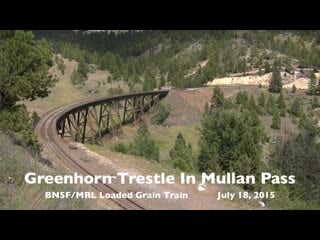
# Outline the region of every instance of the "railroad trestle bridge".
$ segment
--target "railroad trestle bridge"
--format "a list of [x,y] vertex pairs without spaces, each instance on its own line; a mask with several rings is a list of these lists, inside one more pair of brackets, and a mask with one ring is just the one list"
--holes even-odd
[[169,91],[165,90],[160,90],[158,91],[143,92],[137,93],[133,93],[90,100],[87,102],[76,105],[61,112],[57,118],[56,125],[58,135],[64,138],[69,137],[74,141],[83,143],[88,142],[95,144],[101,144],[103,135],[108,134],[114,135],[119,133],[119,131],[123,125],[139,120],[144,113],[150,111],[153,107],[157,105],[159,101],[167,95]]

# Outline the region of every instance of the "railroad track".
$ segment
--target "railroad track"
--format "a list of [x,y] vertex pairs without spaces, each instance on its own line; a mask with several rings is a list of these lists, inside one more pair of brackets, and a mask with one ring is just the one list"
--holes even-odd
[[[94,174],[80,164],[70,153],[63,148],[63,144],[62,139],[58,136],[56,126],[58,118],[65,112],[76,107],[95,101],[91,99],[92,100],[87,100],[74,104],[64,107],[53,110],[42,118],[37,125],[35,131],[39,134],[45,149],[50,152],[49,156],[54,156],[54,158],[67,167],[69,171],[77,172],[80,174],[93,176]],[[112,200],[123,209],[132,210],[146,210],[141,204],[131,199],[127,198],[123,198],[121,199],[110,199]],[[114,186],[107,184],[105,184],[100,181],[98,184],[91,184],[97,190],[104,193],[117,193],[121,191]]]

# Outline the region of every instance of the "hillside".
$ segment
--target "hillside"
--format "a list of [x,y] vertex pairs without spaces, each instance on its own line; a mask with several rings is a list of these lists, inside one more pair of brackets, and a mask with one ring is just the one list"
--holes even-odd
[[1,141],[0,150],[0,209],[50,209],[94,209],[94,201],[88,201],[64,199],[45,199],[45,191],[65,191],[80,190],[79,187],[70,186],[48,185],[44,184],[38,185],[29,185],[24,182],[24,175],[29,172],[35,172],[39,174],[55,175],[60,173],[59,172],[43,164],[39,163],[38,157],[32,155],[29,151],[9,140],[7,136],[0,132],[0,143]]
[[[169,93],[163,100],[137,121],[124,126],[117,132],[109,131],[110,114],[125,114],[121,108],[119,112],[107,111],[106,133],[99,145],[71,143],[67,135],[63,140],[64,149],[79,161],[83,161],[84,166],[101,172],[127,170],[133,173],[144,173],[166,172],[178,175],[183,172],[194,175],[198,181],[202,173],[224,174],[232,171],[238,175],[259,177],[263,171],[275,175],[295,175],[296,183],[266,183],[212,186],[210,193],[216,194],[220,191],[275,192],[277,198],[259,197],[252,202],[244,200],[230,202],[226,205],[208,202],[212,195],[198,202],[186,201],[185,206],[175,205],[170,206],[213,209],[230,208],[255,208],[260,198],[264,201],[263,206],[278,209],[311,209],[320,207],[320,149],[319,112],[320,80],[320,31],[302,31],[230,30],[222,31],[198,30],[114,31],[91,32],[59,30],[55,31],[33,31],[34,35],[27,31],[0,31],[0,54],[2,61],[0,76],[1,89],[0,110],[0,132],[0,139],[3,143],[0,149],[1,171],[0,200],[1,208],[8,209],[73,209],[118,208],[111,202],[84,202],[47,201],[41,197],[48,186],[26,186],[22,178],[27,170],[47,174],[61,174],[65,169],[56,169],[38,155],[42,148],[33,129],[40,118],[52,110],[91,97],[118,95],[123,93],[169,89]],[[77,115],[85,118],[83,136],[86,132],[86,123],[95,120],[100,127],[101,121],[87,114]],[[174,185],[174,189],[190,190],[195,197],[199,197],[198,189]],[[48,190],[80,189],[79,186],[52,186]],[[152,185],[148,190],[163,191],[163,186]],[[79,135],[80,118],[73,125]],[[85,162],[81,157],[85,152],[92,161]],[[46,133],[40,136],[49,142],[45,147],[51,146]],[[150,208],[156,209],[158,204],[149,203]],[[43,133],[48,129],[46,124],[42,124]],[[127,102],[116,106],[120,108],[127,106]],[[139,190],[139,186],[135,184],[133,191]],[[130,106],[135,106],[136,97]],[[90,152],[95,151],[103,156]]]
[[[167,104],[170,110],[170,116],[165,120],[163,125],[171,126],[192,124],[200,122],[204,109],[205,104],[210,102],[213,92],[212,86],[207,88],[193,88],[182,90],[172,90],[164,100],[163,99],[164,104]],[[238,88],[225,86],[221,88],[223,89],[226,97],[232,96],[242,88]],[[250,86],[246,87],[250,89]]]
[[[62,54],[66,58],[72,59],[89,64],[94,64],[101,70],[108,70],[115,81],[124,80],[131,88],[138,83],[142,84],[145,91],[160,87],[169,86],[181,88],[188,87],[199,87],[226,77],[234,78],[234,82],[243,82],[251,84],[259,84],[259,82],[266,82],[274,64],[289,76],[295,75],[297,85],[301,85],[301,88],[305,88],[305,81],[310,78],[310,71],[304,69],[310,69],[317,73],[320,64],[319,31],[194,31],[188,30],[182,31],[163,30],[159,31],[123,32],[116,35],[112,33],[100,32],[85,34],[80,32],[76,33],[71,31],[33,31],[39,38],[44,37],[52,43],[55,51]],[[245,77],[250,74],[253,79],[242,78],[237,77]]]
[[64,74],[58,69],[58,65],[55,61],[53,65],[49,70],[49,73],[57,80],[54,87],[50,89],[51,92],[49,96],[43,99],[38,99],[34,101],[28,101],[24,102],[28,108],[29,112],[37,112],[39,116],[43,116],[49,110],[56,108],[56,107],[66,105],[84,99],[92,97],[107,96],[111,94],[110,90],[117,89],[121,88],[121,91],[128,92],[128,88],[126,84],[122,82],[107,82],[108,76],[110,75],[108,71],[96,70],[93,72],[88,73],[88,78],[85,83],[85,85],[79,86],[73,85],[71,81],[71,77],[72,73],[78,69],[78,62],[73,60],[68,60],[63,58],[59,55],[57,55],[63,62],[65,66]]

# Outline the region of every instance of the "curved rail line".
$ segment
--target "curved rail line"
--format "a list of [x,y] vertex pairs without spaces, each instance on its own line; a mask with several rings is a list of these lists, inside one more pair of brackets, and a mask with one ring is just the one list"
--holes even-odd
[[[136,93],[121,95],[113,97],[105,97],[86,100],[73,104],[60,108],[54,110],[49,113],[40,120],[36,127],[36,131],[39,135],[45,148],[71,171],[76,171],[81,174],[94,176],[90,171],[80,164],[78,160],[74,158],[70,152],[66,150],[63,143],[61,138],[58,134],[57,127],[57,123],[61,117],[65,116],[67,113],[76,109],[80,109],[86,106],[90,105],[94,105],[111,100],[121,100],[125,98],[129,98],[137,96],[159,93],[162,94],[167,95],[169,91],[155,91],[149,92]],[[127,198],[120,199],[112,199],[114,202],[124,209],[137,210],[142,210],[146,209],[141,204],[134,200]],[[100,182],[96,184],[91,185],[97,190],[106,193],[117,193],[121,191],[114,186]]]

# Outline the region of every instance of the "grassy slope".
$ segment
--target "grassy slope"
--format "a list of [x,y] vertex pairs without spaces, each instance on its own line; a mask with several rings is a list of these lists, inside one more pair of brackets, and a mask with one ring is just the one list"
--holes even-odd
[[[34,172],[38,174],[53,175],[59,174],[58,172],[41,164],[25,149],[12,143],[7,136],[0,133],[0,143],[1,141],[0,150],[0,209],[51,209],[91,209],[94,203],[90,200],[82,201],[84,200],[64,199],[45,199],[45,191],[71,191],[80,190],[78,187],[65,185],[51,185],[43,184],[29,185],[24,182],[24,177],[27,172]],[[9,179],[13,179],[14,183],[10,182]]]
[[[148,128],[151,135],[158,145],[160,149],[160,161],[166,161],[169,157],[169,152],[173,145],[177,136],[181,131],[187,143],[190,143],[192,145],[194,152],[198,152],[198,142],[199,138],[198,127],[200,127],[200,123],[195,123],[197,124],[181,125],[168,127],[148,124]],[[123,134],[119,136],[115,139],[109,140],[106,138],[104,139],[106,147],[110,150],[112,147],[111,143],[115,142],[128,143],[132,141],[138,129],[138,125],[129,125],[123,127]]]
[[[76,61],[63,59],[66,66],[65,74],[63,76],[57,68],[56,63],[49,71],[51,75],[58,79],[58,81],[55,86],[51,90],[51,92],[48,97],[30,102],[25,102],[29,112],[36,111],[41,117],[47,112],[57,107],[67,105],[86,98],[102,96],[108,96],[108,89],[112,87],[117,87],[118,85],[126,91],[127,91],[127,86],[121,82],[119,83],[107,83],[106,85],[102,85],[102,82],[107,80],[108,75],[108,71],[97,71],[94,73],[89,73],[85,86],[80,88],[72,85],[70,79],[73,70],[77,69],[78,64]],[[100,92],[92,95],[87,91],[96,89],[99,89]],[[98,82],[101,82],[101,87],[98,88]]]

